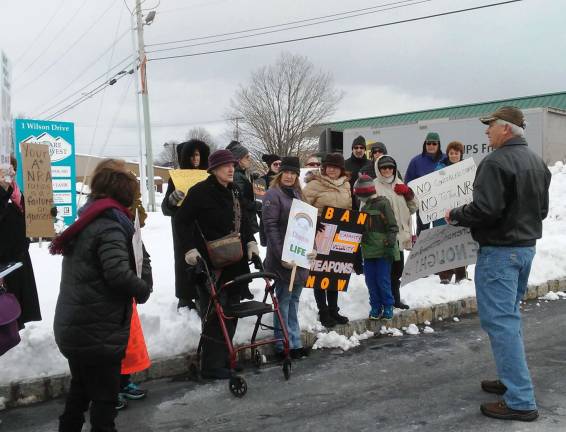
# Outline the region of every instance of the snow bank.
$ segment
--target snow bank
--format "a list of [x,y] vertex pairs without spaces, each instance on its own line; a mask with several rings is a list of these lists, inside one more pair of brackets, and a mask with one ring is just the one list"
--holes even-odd
[[365,340],[375,335],[372,331],[367,330],[359,336],[356,332],[349,338],[334,331],[330,331],[329,333],[317,333],[317,339],[312,348],[314,349],[329,348],[339,348],[345,351],[360,345],[360,340]]
[[[196,349],[200,332],[200,322],[195,311],[176,311],[177,300],[174,295],[174,281],[173,254],[170,219],[159,213],[150,213],[142,233],[147,248],[151,256],[154,275],[154,291],[149,301],[138,307],[151,358],[174,355]],[[68,366],[55,345],[52,328],[60,278],[61,256],[49,256],[46,245],[33,244],[30,249],[37,282],[43,321],[28,324],[21,334],[22,342],[2,357],[1,362],[4,367],[0,368],[0,385],[20,379],[41,377],[68,372]],[[537,254],[534,260],[530,280],[531,284],[566,277],[566,262],[563,258],[563,245],[566,241],[566,167],[558,164],[551,168],[553,175],[550,191],[550,213],[544,224],[544,236],[537,244]],[[416,281],[401,288],[402,299],[413,308],[448,302],[475,295],[473,280],[457,284],[441,285],[437,276],[431,276]],[[339,304],[342,312],[352,320],[367,318],[369,312],[368,295],[363,276],[352,275],[348,292],[340,294]],[[319,334],[323,329],[319,321],[312,290],[304,289],[301,298],[299,313],[302,329]],[[249,341],[254,319],[248,318],[239,322],[235,342]],[[250,287],[256,298],[261,300],[264,288],[263,281],[257,279]],[[399,329],[388,329],[386,333],[395,336],[404,334]],[[473,278],[474,265],[468,268],[468,277]],[[347,344],[356,344],[348,339]],[[320,340],[328,337],[322,335]]]

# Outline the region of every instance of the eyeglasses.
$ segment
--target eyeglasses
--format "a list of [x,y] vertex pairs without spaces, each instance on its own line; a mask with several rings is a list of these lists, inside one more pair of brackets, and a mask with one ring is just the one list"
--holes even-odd
[[353,149],[356,150],[365,150],[365,147],[363,146],[354,146]]
[[306,167],[320,167],[321,164],[317,162],[310,162],[306,164]]
[[436,142],[426,142],[426,145],[431,145],[436,146],[440,143]]

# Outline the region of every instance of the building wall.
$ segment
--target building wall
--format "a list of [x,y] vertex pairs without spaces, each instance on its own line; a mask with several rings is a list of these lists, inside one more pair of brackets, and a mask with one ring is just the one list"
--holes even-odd
[[543,159],[549,164],[558,161],[566,161],[566,112],[562,111],[555,111],[550,109],[546,111],[545,115],[544,124],[543,149]]

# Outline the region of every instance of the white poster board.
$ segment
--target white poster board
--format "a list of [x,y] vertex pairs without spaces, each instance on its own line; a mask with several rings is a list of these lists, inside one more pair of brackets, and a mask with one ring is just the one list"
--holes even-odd
[[409,182],[408,185],[414,192],[419,201],[419,216],[424,224],[440,219],[444,218],[446,210],[450,210],[471,202],[473,198],[473,183],[475,178],[476,166],[473,158],[469,158],[462,161]]
[[317,216],[317,209],[301,200],[293,199],[290,211],[286,233],[283,247],[282,260],[288,263],[294,262],[299,267],[310,269],[310,264],[306,256],[306,254],[312,251],[316,232]]
[[401,287],[420,278],[446,270],[453,269],[475,263],[477,259],[477,252],[479,245],[473,240],[469,228],[447,225],[439,226],[421,232],[405,264],[401,282]]
[[136,274],[140,279],[142,274],[143,260],[143,244],[141,234],[141,230],[138,212],[136,208],[136,214],[134,224],[135,229],[134,234],[132,238],[132,242],[134,257],[136,268]]

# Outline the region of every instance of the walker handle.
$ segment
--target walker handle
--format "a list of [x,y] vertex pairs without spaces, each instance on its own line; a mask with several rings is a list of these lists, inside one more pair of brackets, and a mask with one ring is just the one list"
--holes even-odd
[[240,283],[244,282],[248,282],[254,279],[259,278],[275,279],[276,275],[272,273],[268,272],[256,272],[254,273],[250,273],[238,276],[231,280],[223,284],[223,287],[227,287],[231,285]]

